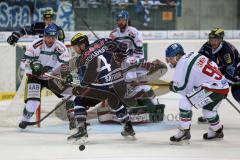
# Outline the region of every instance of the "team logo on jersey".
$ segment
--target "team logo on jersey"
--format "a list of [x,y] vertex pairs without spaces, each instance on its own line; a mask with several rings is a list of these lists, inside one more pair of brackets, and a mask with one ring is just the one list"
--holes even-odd
[[230,53],[228,53],[223,56],[223,57],[225,61],[227,64],[231,64],[232,62],[231,58]]

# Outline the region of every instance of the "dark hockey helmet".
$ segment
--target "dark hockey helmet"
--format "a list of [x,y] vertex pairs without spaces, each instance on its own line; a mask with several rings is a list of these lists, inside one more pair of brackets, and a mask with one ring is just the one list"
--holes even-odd
[[174,43],[169,46],[167,48],[165,52],[165,56],[168,57],[174,57],[178,54],[184,55],[185,54],[184,51],[183,47],[178,43]]
[[224,30],[221,28],[214,28],[214,30],[213,28],[209,34],[209,39],[214,38],[218,38],[223,39],[224,35]]
[[54,17],[54,13],[52,9],[48,9],[44,11],[43,16],[44,19],[49,18],[53,18]]
[[87,35],[84,35],[86,34],[79,32],[81,33],[78,33],[72,37],[71,41],[71,45],[74,46],[75,45],[79,45],[84,43],[87,48],[89,45],[89,41]]
[[117,21],[120,19],[130,20],[129,19],[129,15],[128,11],[124,10],[123,10],[119,12],[116,17]]
[[49,25],[44,29],[44,36],[56,36],[57,38],[58,34],[58,26],[55,24],[53,23]]

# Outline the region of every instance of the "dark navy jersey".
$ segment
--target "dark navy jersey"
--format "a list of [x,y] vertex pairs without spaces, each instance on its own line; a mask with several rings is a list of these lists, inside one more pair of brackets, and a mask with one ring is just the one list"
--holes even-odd
[[216,62],[220,70],[225,76],[227,79],[233,82],[239,82],[240,78],[240,55],[236,48],[231,44],[229,42],[223,41],[220,47],[217,49],[216,53],[213,53],[211,46],[209,42],[207,42],[203,45],[199,51],[199,53],[207,57],[213,61]]
[[[116,75],[117,72],[114,72],[119,70],[121,69],[116,70],[116,66],[113,59],[113,54],[107,49],[109,49],[105,44],[110,41],[112,40],[108,39],[99,39],[90,45],[84,52],[81,56],[81,59],[78,65],[78,73],[81,84],[89,84],[94,83],[105,84],[109,84],[116,79],[121,78],[121,75]],[[113,72],[114,76],[111,76]]]
[[[39,35],[41,37],[43,36],[45,27],[45,23],[43,22],[38,22],[31,24],[31,26],[26,26],[20,29],[20,31],[19,31],[21,35]],[[58,27],[59,37],[58,35],[58,40],[63,41],[64,41],[65,37],[65,35],[63,30],[60,26],[56,26]]]

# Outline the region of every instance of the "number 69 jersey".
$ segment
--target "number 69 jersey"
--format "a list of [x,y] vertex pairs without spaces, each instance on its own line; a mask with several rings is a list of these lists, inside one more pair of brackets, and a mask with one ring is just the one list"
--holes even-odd
[[228,83],[226,79],[221,73],[218,69],[217,65],[215,62],[211,61],[206,57],[202,55],[191,52],[191,53],[185,55],[181,57],[176,66],[176,69],[174,74],[173,81],[174,89],[179,93],[183,95],[186,95],[190,93],[195,89],[199,87],[202,87],[210,91],[217,93],[226,95],[229,91],[229,87]]

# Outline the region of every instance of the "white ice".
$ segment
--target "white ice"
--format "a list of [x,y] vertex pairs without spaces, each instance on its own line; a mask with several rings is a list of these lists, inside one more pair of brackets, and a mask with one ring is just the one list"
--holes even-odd
[[[201,114],[201,110],[197,110],[193,108],[194,113],[193,118],[193,124],[191,130],[192,138],[189,145],[169,145],[169,137],[176,133],[175,123],[172,119],[172,115],[178,114],[178,96],[171,94],[161,97],[161,102],[166,104],[165,113],[169,117],[164,122],[140,125],[135,126],[136,133],[136,140],[130,139],[125,139],[121,137],[120,132],[122,128],[120,125],[106,125],[99,124],[96,119],[91,122],[91,128],[89,131],[89,141],[84,151],[79,151],[78,145],[71,144],[67,143],[66,138],[68,135],[68,126],[66,125],[51,126],[39,128],[29,128],[24,131],[17,128],[0,128],[0,159],[4,160],[82,160],[86,159],[93,160],[102,160],[106,159],[123,160],[156,160],[154,159],[166,160],[240,160],[240,114],[224,100],[219,111],[220,117],[224,126],[224,140],[220,141],[204,141],[202,138],[202,134],[206,132],[208,127],[207,125],[201,125],[197,124],[197,117]],[[0,108],[7,104],[1,103]]]

